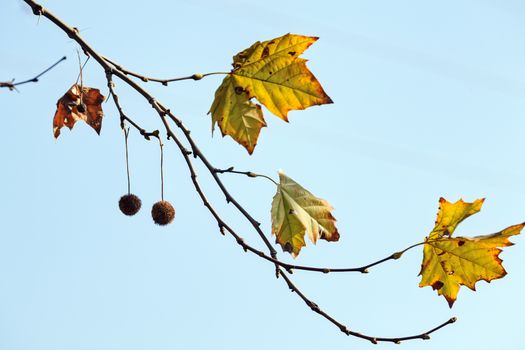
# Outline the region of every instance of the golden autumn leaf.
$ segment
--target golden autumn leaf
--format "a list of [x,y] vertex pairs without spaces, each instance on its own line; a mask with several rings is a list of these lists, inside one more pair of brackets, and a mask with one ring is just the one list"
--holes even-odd
[[[216,96],[220,99],[225,99],[232,103],[223,103],[212,106],[212,132],[216,122],[220,127],[223,136],[229,135],[246,148],[250,155],[252,154],[257,142],[261,128],[266,126],[262,111],[260,105],[253,103],[244,93],[236,94],[233,84],[232,77],[228,76],[223,80],[221,85],[216,92]],[[214,118],[222,116],[222,120]]]
[[454,304],[461,284],[473,290],[477,281],[484,280],[488,282],[504,277],[506,273],[499,255],[502,250],[498,248],[513,245],[508,238],[519,234],[525,225],[525,223],[514,225],[494,234],[472,237],[451,237],[457,225],[469,216],[479,212],[484,200],[479,199],[471,203],[460,200],[455,203],[451,203],[440,197],[440,207],[434,229],[425,240],[423,260],[420,273],[422,277],[419,287],[429,286],[445,297],[450,307]]
[[338,241],[339,237],[338,231],[335,225],[336,220],[331,213],[333,209],[329,203],[323,199],[316,197],[282,172],[279,172],[280,182],[272,202],[271,212],[272,226],[272,232],[276,237],[276,241],[282,246],[283,250],[291,253],[293,257],[297,256],[302,248],[305,244],[304,237],[306,232],[310,240],[315,244],[319,238],[329,241]]
[[60,135],[60,129],[65,126],[72,129],[77,120],[83,120],[95,130],[100,135],[103,113],[101,105],[104,100],[104,97],[97,88],[83,87],[75,83],[66,93],[66,94],[57,101],[57,109],[53,119],[53,131],[55,139]]
[[[215,97],[209,112],[212,116],[212,129],[217,122],[222,132],[223,136],[228,135],[247,149],[251,155],[254,148],[261,128],[266,125],[262,116],[262,112],[254,111],[257,105],[248,103],[252,98],[256,99],[271,112],[283,120],[288,121],[287,114],[289,110],[301,110],[311,106],[332,103],[330,97],[326,94],[318,81],[306,66],[307,60],[298,57],[319,38],[291,34],[287,34],[281,37],[262,42],[257,42],[247,49],[239,53],[233,57],[233,68],[216,92]],[[251,113],[247,117],[246,110],[246,104],[250,105]]]

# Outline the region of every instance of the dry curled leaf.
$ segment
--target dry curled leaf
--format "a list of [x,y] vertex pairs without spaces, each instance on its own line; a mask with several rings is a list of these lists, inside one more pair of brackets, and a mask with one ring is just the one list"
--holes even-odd
[[452,204],[441,197],[439,211],[434,229],[425,240],[424,249],[424,255],[420,273],[422,277],[419,287],[430,286],[446,299],[450,307],[454,304],[461,284],[473,290],[477,281],[484,280],[488,282],[504,277],[506,273],[499,255],[502,250],[498,248],[512,245],[508,238],[519,234],[525,225],[525,223],[514,225],[494,234],[472,237],[451,237],[457,225],[469,216],[479,212],[483,203],[483,199],[479,199],[471,203],[460,200]]
[[66,94],[57,101],[57,109],[53,119],[53,131],[55,139],[60,135],[60,130],[64,125],[71,129],[78,120],[83,120],[95,130],[100,135],[103,113],[101,105],[105,98],[98,89],[87,87],[82,87],[75,83],[66,93]]

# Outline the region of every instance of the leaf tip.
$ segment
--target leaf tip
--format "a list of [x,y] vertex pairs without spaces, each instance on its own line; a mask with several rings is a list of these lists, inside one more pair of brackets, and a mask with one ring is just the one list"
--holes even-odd
[[251,145],[245,144],[247,145],[243,144],[244,147],[247,151],[250,156],[252,155],[256,146],[256,144]]
[[448,296],[445,296],[446,299],[450,309],[451,308],[452,308],[456,300],[457,299],[452,298]]

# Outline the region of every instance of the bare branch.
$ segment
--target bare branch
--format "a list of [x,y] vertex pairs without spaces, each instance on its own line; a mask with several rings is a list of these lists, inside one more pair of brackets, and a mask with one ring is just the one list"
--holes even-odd
[[187,76],[172,78],[164,79],[149,77],[136,73],[124,68],[120,65],[117,64],[113,61],[104,56],[102,56],[105,60],[113,65],[113,66],[124,74],[132,76],[141,80],[144,82],[155,82],[160,83],[165,86],[167,86],[169,82],[181,81],[184,80],[193,80],[195,81],[200,80],[207,76],[214,75],[223,75],[230,74],[227,72],[214,72],[202,74],[201,73],[197,73]]
[[[77,42],[86,54],[94,58],[105,70],[109,88],[121,117],[121,124],[126,120],[145,137],[154,136],[159,138],[159,131],[148,133],[124,113],[114,89],[112,77],[116,76],[145,98],[152,108],[157,112],[166,131],[168,138],[174,141],[187,165],[193,185],[204,205],[217,222],[221,233],[228,232],[235,238],[237,243],[242,246],[245,251],[249,251],[264,259],[272,262],[275,266],[277,276],[282,276],[287,286],[299,296],[313,312],[318,313],[336,326],[346,334],[368,340],[374,343],[381,342],[391,342],[398,343],[405,340],[418,339],[429,339],[429,334],[436,331],[445,326],[454,322],[455,317],[424,333],[411,336],[391,338],[367,336],[350,330],[344,325],[324,311],[315,303],[305,296],[292,281],[290,277],[282,270],[280,266],[290,272],[294,269],[299,269],[326,273],[339,270],[366,272],[368,268],[382,263],[389,260],[398,259],[405,251],[423,243],[419,243],[371,264],[359,268],[345,269],[333,269],[313,268],[302,266],[286,264],[277,260],[277,253],[260,227],[260,223],[251,216],[230,193],[219,177],[222,172],[212,165],[200,150],[191,136],[189,130],[184,126],[183,122],[153,96],[134,81],[130,79],[128,75],[149,80],[154,80],[144,76],[126,71],[120,66],[96,52],[86,41],[80,37],[78,30],[69,26],[33,0],[24,0],[32,9],[35,15],[44,16],[64,31],[69,37]],[[233,205],[252,226],[268,249],[270,256],[248,245],[220,216],[208,200],[200,184],[190,154],[202,162],[224,195],[227,201]],[[171,128],[169,121],[174,123],[184,136],[190,147],[190,152]],[[190,79],[199,80],[189,77],[175,79]]]
[[276,181],[269,176],[263,174],[259,174],[249,171],[235,171],[233,166],[226,169],[215,169],[215,172],[221,174],[228,173],[244,175],[248,177],[254,178],[259,177],[264,178],[270,181],[276,185],[277,186],[279,185]]
[[457,318],[453,317],[434,328],[426,332],[415,335],[399,337],[376,337],[370,336],[357,332],[351,330],[346,326],[338,321],[321,309],[318,305],[303,294],[286,274],[282,273],[283,278],[286,282],[290,290],[298,295],[312,311],[320,315],[338,327],[342,332],[349,336],[352,336],[367,340],[375,344],[379,342],[390,342],[399,344],[403,341],[418,339],[426,340],[430,339],[430,334],[452,323],[456,322]]
[[52,69],[67,58],[68,57],[64,56],[52,65],[34,77],[20,82],[14,83],[15,79],[10,80],[12,81],[6,82],[0,82],[0,88],[7,88],[12,91],[16,89],[16,86],[22,85],[28,83],[34,82],[38,82],[40,77]]

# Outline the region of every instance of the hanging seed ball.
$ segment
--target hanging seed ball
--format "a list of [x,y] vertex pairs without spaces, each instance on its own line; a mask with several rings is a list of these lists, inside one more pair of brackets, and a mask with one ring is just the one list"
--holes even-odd
[[175,210],[169,201],[159,201],[153,205],[151,212],[153,220],[156,224],[164,226],[172,222],[175,216]]
[[139,197],[133,194],[127,194],[123,196],[122,196],[119,201],[119,207],[122,213],[129,216],[133,216],[134,215],[140,210],[141,206],[141,201]]

